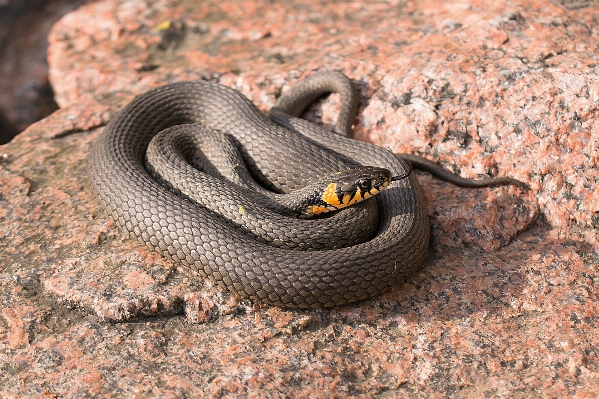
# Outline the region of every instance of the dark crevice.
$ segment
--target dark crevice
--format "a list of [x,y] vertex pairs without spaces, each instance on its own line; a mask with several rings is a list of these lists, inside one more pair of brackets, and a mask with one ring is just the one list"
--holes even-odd
[[1,72],[6,79],[0,79],[0,145],[7,143],[33,123],[47,116],[58,109],[48,78],[48,66],[46,60],[48,44],[47,37],[53,24],[64,15],[91,0],[0,0],[0,60]]

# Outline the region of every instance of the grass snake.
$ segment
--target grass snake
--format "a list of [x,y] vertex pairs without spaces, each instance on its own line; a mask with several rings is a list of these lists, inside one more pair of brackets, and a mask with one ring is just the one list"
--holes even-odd
[[[519,183],[508,178],[475,182],[444,172],[438,165],[417,156],[407,156],[407,162],[383,148],[348,138],[359,98],[352,83],[345,75],[336,72],[320,72],[299,83],[280,98],[267,116],[236,90],[208,81],[174,83],[153,89],[137,97],[112,119],[94,145],[90,157],[90,175],[93,188],[107,212],[125,231],[152,249],[189,267],[241,296],[284,307],[331,307],[355,302],[385,292],[420,268],[427,256],[429,224],[422,190],[414,174],[395,181],[373,198],[317,219],[303,220],[281,215],[265,206],[270,197],[265,191],[283,195],[299,191],[319,177],[370,165],[386,169],[393,175],[408,175],[411,163],[459,184],[480,186]],[[309,104],[322,95],[331,92],[341,93],[343,104],[333,133],[297,117]],[[177,131],[181,155],[166,154],[182,163],[176,168],[161,159],[153,160],[147,147],[164,148],[157,140],[163,131]],[[195,156],[202,172],[186,162]],[[193,147],[199,141],[206,145],[200,149]],[[164,166],[162,173],[156,170],[155,165]]]

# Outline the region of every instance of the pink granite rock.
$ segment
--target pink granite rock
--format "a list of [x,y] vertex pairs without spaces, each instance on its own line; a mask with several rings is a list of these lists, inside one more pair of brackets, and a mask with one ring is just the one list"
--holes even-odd
[[[273,4],[267,1],[207,1],[199,3],[170,0],[146,2],[108,0],[88,5],[62,19],[50,33],[50,77],[60,109],[0,149],[0,205],[0,331],[1,397],[86,396],[297,397],[591,397],[599,385],[597,327],[598,203],[597,138],[593,134],[597,99],[596,80],[599,6],[569,3],[570,9],[545,1],[476,2],[408,1],[321,3],[299,0]],[[354,135],[395,151],[422,154],[465,177],[512,176],[531,185],[530,192],[512,187],[473,190],[456,187],[419,172],[429,205],[434,256],[413,279],[380,297],[343,309],[300,312],[269,308],[238,299],[123,235],[100,208],[89,188],[86,156],[112,114],[137,94],[164,83],[188,79],[212,79],[240,90],[265,111],[282,91],[316,70],[341,70],[357,82],[362,99]],[[333,95],[305,113],[308,118],[329,127],[338,111],[338,99]]]

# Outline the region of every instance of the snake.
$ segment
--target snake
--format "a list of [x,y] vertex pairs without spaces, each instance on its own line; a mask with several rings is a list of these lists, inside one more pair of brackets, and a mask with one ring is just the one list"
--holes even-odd
[[[89,164],[91,186],[106,212],[126,233],[151,249],[191,269],[201,276],[245,298],[285,308],[324,308],[347,305],[381,294],[407,279],[423,266],[428,255],[430,228],[423,191],[415,175],[410,173],[412,166],[427,170],[449,181],[466,186],[483,186],[520,183],[512,178],[491,178],[480,181],[461,178],[443,170],[439,165],[415,155],[393,153],[381,147],[349,138],[360,98],[352,81],[340,72],[327,71],[313,74],[280,96],[268,114],[263,113],[239,91],[211,81],[191,81],[171,83],[150,90],[136,97],[111,119],[91,150]],[[332,92],[341,94],[342,106],[333,130],[329,131],[300,117],[305,108],[320,97]],[[304,218],[276,211],[281,203],[296,195]],[[304,190],[310,192],[311,204],[306,206]],[[341,193],[340,189],[346,185],[350,191]],[[275,203],[271,210],[266,203]]]

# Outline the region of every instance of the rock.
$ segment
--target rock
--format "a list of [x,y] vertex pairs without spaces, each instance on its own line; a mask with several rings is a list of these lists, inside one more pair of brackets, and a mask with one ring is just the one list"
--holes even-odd
[[[435,397],[528,396],[583,397],[593,391],[597,383],[596,286],[599,210],[596,125],[596,32],[591,28],[599,14],[598,7],[569,9],[557,3],[517,0],[506,3],[390,1],[316,4],[302,0],[273,4],[265,1],[147,2],[107,0],[90,4],[62,18],[50,31],[50,78],[60,110],[36,124],[0,150],[0,364],[5,364],[0,391],[3,396],[141,395],[146,396],[292,396]],[[262,110],[268,110],[282,91],[317,70],[341,70],[355,81],[363,98],[354,135],[398,152],[418,153],[466,177],[511,176],[530,184],[530,191],[512,187],[462,189],[417,172],[427,196],[433,236],[431,260],[412,280],[379,297],[348,308],[302,312],[265,307],[232,296],[127,237],[105,215],[90,190],[87,169],[89,148],[111,116],[134,96],[160,84],[187,79],[211,79],[240,90]],[[338,110],[338,99],[333,95],[306,111],[307,118],[330,127]]]

